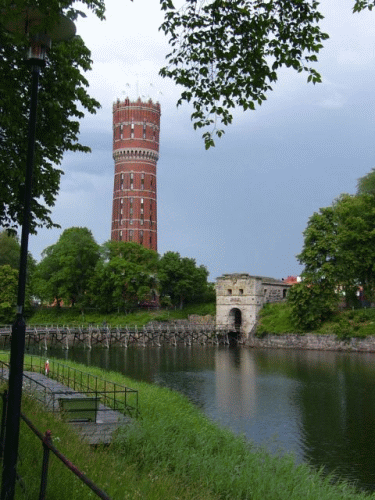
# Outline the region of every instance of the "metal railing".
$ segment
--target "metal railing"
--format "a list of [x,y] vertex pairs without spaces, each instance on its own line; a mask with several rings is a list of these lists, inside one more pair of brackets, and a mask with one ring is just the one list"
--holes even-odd
[[[71,389],[80,393],[90,394],[95,393],[96,397],[100,398],[102,404],[120,412],[135,416],[138,414],[138,391],[80,370],[69,366],[52,359],[49,364],[49,377],[62,383]],[[37,356],[30,356],[30,363],[24,362],[24,370],[41,373],[45,373],[45,358]]]
[[[49,371],[48,376],[68,387],[70,391],[59,390],[55,391],[38,381],[24,373],[23,378],[24,387],[32,392],[38,400],[52,410],[55,411],[59,408],[58,400],[61,395],[68,395],[74,392],[89,396],[95,396],[102,404],[99,411],[106,411],[106,409],[112,409],[131,416],[138,416],[138,391],[107,380],[69,366],[52,359],[49,364]],[[29,356],[25,359],[24,370],[43,374],[45,371],[45,359],[38,356]],[[4,373],[4,369],[7,372],[9,368],[8,364],[0,360],[0,370],[1,378],[5,378]]]
[[[90,479],[82,472],[53,445],[52,440],[51,431],[46,431],[44,436],[25,415],[21,413],[22,420],[26,423],[29,428],[42,442],[42,446],[43,456],[39,495],[38,500],[45,500],[48,475],[49,459],[50,451],[72,472],[95,493],[95,495],[103,500],[111,500],[111,498]],[[7,405],[7,390],[2,395],[3,402],[0,435],[0,458],[3,459],[3,451],[5,435],[5,425]],[[26,488],[21,478],[17,473],[17,478],[21,483],[23,488]]]

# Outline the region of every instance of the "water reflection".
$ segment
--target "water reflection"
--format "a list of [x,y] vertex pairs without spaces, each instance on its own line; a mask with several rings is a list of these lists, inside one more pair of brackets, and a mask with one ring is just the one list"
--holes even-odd
[[368,489],[375,489],[375,475],[373,471],[375,460],[375,403],[374,384],[375,376],[374,355],[349,353],[309,351],[272,350],[257,350],[193,345],[177,347],[172,346],[143,348],[137,347],[121,348],[73,349],[66,351],[59,349],[48,351],[48,355],[71,359],[91,365],[98,365],[105,369],[119,371],[130,377],[160,384],[183,392],[209,416],[219,423],[228,427],[260,445],[264,445],[273,453],[289,451],[294,453],[297,461],[303,460],[353,481]]

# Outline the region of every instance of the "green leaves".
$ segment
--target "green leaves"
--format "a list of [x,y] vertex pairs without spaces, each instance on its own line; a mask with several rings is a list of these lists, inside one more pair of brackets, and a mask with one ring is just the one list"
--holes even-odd
[[207,279],[209,274],[207,270],[204,266],[197,267],[195,260],[191,258],[181,257],[179,253],[175,252],[166,252],[160,259],[158,267],[158,273],[161,290],[161,297],[169,296],[173,304],[181,308],[186,304],[205,300],[206,296],[210,294],[210,288]]
[[102,256],[96,266],[89,283],[87,296],[89,304],[98,308],[103,312],[123,311],[137,306],[141,301],[154,301],[157,294],[158,280],[156,275],[158,258],[158,254],[154,251],[132,242],[121,242],[109,241],[102,246]]
[[369,173],[362,177],[358,179],[357,188],[357,194],[368,194],[374,196],[375,196],[375,169],[373,168]]
[[18,272],[9,265],[2,265],[0,268],[0,280],[1,284],[0,291],[0,324],[9,324],[14,320],[15,316],[15,309],[17,297],[18,276]]
[[304,246],[302,251],[297,257],[305,267],[302,274],[303,282],[297,286],[293,286],[289,293],[288,298],[293,310],[293,314],[300,327],[304,329],[314,328],[321,321],[328,318],[335,311],[340,300],[347,306],[358,307],[358,299],[359,289],[363,290],[365,300],[372,303],[375,299],[375,199],[374,195],[362,194],[355,196],[343,194],[329,207],[322,208],[311,216],[304,234]]
[[231,123],[233,117],[230,110],[236,106],[253,110],[265,100],[267,92],[272,90],[271,83],[277,81],[277,70],[284,66],[308,73],[308,81],[316,83],[321,81],[320,75],[309,64],[317,61],[316,55],[323,46],[321,42],[328,38],[327,34],[321,32],[318,24],[323,17],[318,10],[318,1],[301,0],[298,4],[291,0],[276,0],[272,2],[266,2],[259,0],[239,0],[235,2],[220,0],[189,0],[181,10],[177,11],[171,1],[161,0],[162,9],[166,12],[164,22],[160,28],[168,36],[172,51],[167,57],[168,64],[159,73],[164,77],[169,77],[187,90],[182,92],[179,104],[184,101],[192,102],[194,110],[191,116],[195,128],[210,128],[213,130],[203,133],[206,149],[214,145],[212,134],[220,135],[216,127],[217,120],[224,125]]
[[359,12],[367,8],[368,10],[372,11],[375,5],[375,1],[373,0],[372,1],[366,0],[357,0],[353,8],[353,13]]
[[[36,232],[37,227],[49,227],[56,226],[50,217],[51,208],[54,204],[59,188],[62,171],[58,167],[61,163],[65,150],[88,152],[88,148],[79,143],[79,120],[84,116],[84,112],[95,113],[99,106],[98,102],[87,94],[88,83],[83,73],[91,68],[90,52],[80,37],[76,35],[72,40],[53,45],[48,57],[48,63],[41,72],[38,105],[32,208],[31,231]],[[24,41],[6,32],[0,23],[0,174],[2,181],[0,188],[0,225],[4,227],[15,227],[22,223],[22,214],[27,142],[31,73],[24,59]],[[66,9],[71,18],[75,18],[81,12],[71,7],[72,0],[60,2],[43,0],[39,2],[29,2],[30,6],[36,3],[42,12],[47,10],[56,16],[59,9]],[[101,0],[83,1],[99,18],[104,18],[104,2]],[[1,21],[5,23],[12,16],[14,0],[4,0]]]
[[35,291],[39,297],[51,303],[55,300],[58,302],[62,299],[68,304],[83,303],[88,285],[97,262],[99,258],[99,246],[95,241],[90,230],[86,228],[73,227],[64,231],[56,244],[45,249],[43,253],[43,259],[37,266],[34,281]]

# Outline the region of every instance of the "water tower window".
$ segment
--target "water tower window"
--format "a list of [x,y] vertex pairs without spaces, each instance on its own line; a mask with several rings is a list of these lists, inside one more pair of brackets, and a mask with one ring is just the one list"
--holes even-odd
[[243,295],[243,289],[239,289],[239,295]]
[[121,123],[120,128],[120,139],[123,139],[123,126]]
[[131,137],[133,140],[134,136],[134,124],[132,121],[131,126]]
[[143,236],[144,234],[142,229],[139,234],[140,234],[140,244],[143,244]]
[[232,295],[232,289],[228,289],[228,295]]
[[129,230],[129,241],[133,241],[133,230]]
[[119,239],[121,242],[122,238],[122,231],[120,231],[119,234]]
[[132,173],[130,173],[130,189],[133,190],[134,188],[134,174]]
[[144,190],[145,176],[145,175],[143,172],[141,175],[141,190]]
[[146,139],[146,124],[144,121],[143,126],[143,139]]

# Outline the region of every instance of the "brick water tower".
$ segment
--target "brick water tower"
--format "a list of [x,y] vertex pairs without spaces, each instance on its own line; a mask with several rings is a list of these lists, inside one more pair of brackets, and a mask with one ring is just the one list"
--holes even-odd
[[127,98],[122,102],[118,100],[113,104],[113,156],[115,163],[113,201],[111,240],[116,241],[132,241],[141,244],[145,247],[157,251],[157,184],[156,167],[159,154],[160,103],[153,103],[151,99],[147,102],[143,102],[139,97],[137,101],[132,102]]

